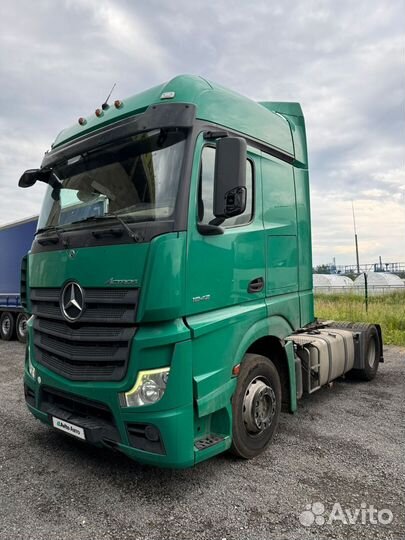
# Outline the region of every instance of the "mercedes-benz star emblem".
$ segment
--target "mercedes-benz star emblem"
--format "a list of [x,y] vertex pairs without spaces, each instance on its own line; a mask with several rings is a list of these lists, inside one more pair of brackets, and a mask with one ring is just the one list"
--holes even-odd
[[67,321],[73,322],[78,320],[81,316],[84,310],[85,305],[84,302],[84,292],[78,283],[74,282],[69,282],[64,286],[61,296],[60,303],[61,311]]

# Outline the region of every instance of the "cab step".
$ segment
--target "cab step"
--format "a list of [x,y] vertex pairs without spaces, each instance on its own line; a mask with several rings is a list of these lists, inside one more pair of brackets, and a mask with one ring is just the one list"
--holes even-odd
[[214,434],[210,434],[210,435],[196,441],[195,442],[194,444],[197,450],[203,450],[207,448],[211,447],[223,441],[224,441],[224,437],[219,435]]

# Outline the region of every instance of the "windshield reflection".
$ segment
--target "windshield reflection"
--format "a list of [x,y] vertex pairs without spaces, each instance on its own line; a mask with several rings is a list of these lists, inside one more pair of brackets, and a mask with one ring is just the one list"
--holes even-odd
[[73,158],[54,167],[53,171],[62,184],[57,190],[49,185],[44,201],[38,227],[43,228],[76,224],[92,218],[101,218],[108,214],[125,216],[125,222],[133,222],[170,219],[174,211],[177,197],[185,144],[185,131],[176,129],[171,131],[161,130],[140,134],[97,150]]

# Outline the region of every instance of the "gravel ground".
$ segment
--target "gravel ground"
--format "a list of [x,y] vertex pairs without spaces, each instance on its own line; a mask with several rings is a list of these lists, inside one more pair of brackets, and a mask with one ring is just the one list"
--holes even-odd
[[[300,402],[297,415],[283,414],[279,430],[271,447],[260,457],[248,462],[236,460],[226,454],[187,470],[161,470],[139,465],[119,454],[86,446],[47,428],[34,419],[26,409],[22,393],[23,348],[19,343],[0,343],[0,539],[68,540],[135,539],[197,539],[298,540],[327,538],[346,539],[405,539],[404,512],[404,455],[400,452],[404,437],[404,377],[405,349],[388,346],[377,377],[371,384],[340,381]],[[361,504],[391,511],[394,519],[390,524],[345,524],[341,521],[327,522],[334,503],[340,503],[342,511],[362,509]],[[303,526],[298,519],[307,506],[316,502],[323,503],[325,523]]]

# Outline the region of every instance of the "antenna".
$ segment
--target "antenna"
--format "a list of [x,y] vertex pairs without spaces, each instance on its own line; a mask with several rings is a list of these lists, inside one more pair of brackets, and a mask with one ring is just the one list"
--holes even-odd
[[358,241],[355,216],[354,203],[352,199],[352,209],[353,219],[354,231],[355,241],[356,257],[357,269],[357,273],[360,274],[359,254],[358,247]]
[[114,89],[116,85],[116,83],[114,83],[113,88],[112,86],[111,90],[106,99],[102,105],[102,110],[107,110],[109,108],[108,101],[109,100]]

